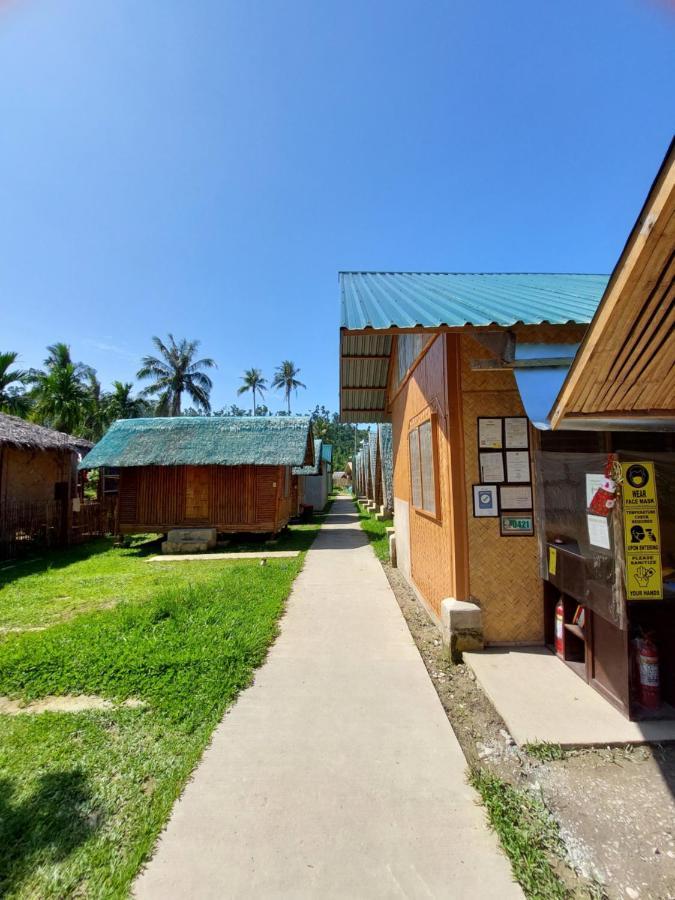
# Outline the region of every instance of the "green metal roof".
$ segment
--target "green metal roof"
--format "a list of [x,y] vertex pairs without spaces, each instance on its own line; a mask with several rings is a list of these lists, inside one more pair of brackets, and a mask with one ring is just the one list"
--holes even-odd
[[292,474],[300,476],[312,476],[320,474],[320,470],[322,458],[322,447],[323,443],[321,439],[314,439],[314,463],[309,465],[299,466],[292,468]]
[[530,324],[590,323],[608,281],[608,276],[588,274],[534,274],[500,273],[492,274],[389,272],[341,272],[339,276],[341,296],[341,327],[350,330],[449,326],[453,327],[498,325],[506,327],[519,323]]
[[313,460],[309,417],[184,417],[131,419],[116,421],[79,466],[81,468],[185,465],[286,465],[293,466],[309,463]]

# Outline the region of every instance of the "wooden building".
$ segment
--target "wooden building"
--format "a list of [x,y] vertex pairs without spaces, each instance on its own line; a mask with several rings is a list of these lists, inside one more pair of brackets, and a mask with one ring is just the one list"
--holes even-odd
[[[552,407],[553,444],[569,435],[564,455],[541,452],[538,497],[547,640],[553,645],[555,610],[561,603],[562,625],[557,650],[564,661],[630,718],[675,717],[675,146],[673,142],[646,199],[579,350]],[[610,472],[611,507],[598,516],[588,487],[601,481],[603,470]],[[651,670],[646,698],[639,676],[639,650],[646,635],[651,643]],[[564,468],[564,491],[555,486]],[[658,691],[652,684],[657,671]]]
[[285,526],[293,513],[291,468],[298,465],[310,465],[315,461],[309,419],[304,417],[177,417],[117,421],[110,429],[83,463],[82,468],[112,467],[119,470],[119,503],[118,516],[120,533],[166,532],[175,528],[213,528],[220,533],[252,532],[275,533]]
[[[350,422],[392,422],[394,452],[393,491],[398,565],[433,618],[447,630],[457,599],[478,605],[485,645],[551,645],[559,617],[564,661],[629,717],[675,714],[675,152],[671,148],[612,276],[583,275],[462,275],[411,273],[341,273],[341,418]],[[645,711],[635,683],[635,645],[647,633],[658,650],[662,693],[660,708]],[[597,515],[607,477],[613,504]],[[648,483],[653,495],[637,496]]]
[[65,542],[69,539],[72,525],[73,500],[78,499],[77,478],[77,464],[93,445],[88,441],[5,414],[0,414],[0,555],[10,555],[20,542],[38,539],[51,543]]
[[439,626],[444,599],[471,600],[480,606],[484,639],[489,644],[544,643],[543,585],[540,578],[537,539],[534,534],[531,465],[536,436],[528,421],[515,374],[521,369],[545,371],[559,387],[607,284],[607,277],[590,275],[459,275],[407,273],[341,273],[341,419],[351,422],[392,422],[394,519],[398,565]]

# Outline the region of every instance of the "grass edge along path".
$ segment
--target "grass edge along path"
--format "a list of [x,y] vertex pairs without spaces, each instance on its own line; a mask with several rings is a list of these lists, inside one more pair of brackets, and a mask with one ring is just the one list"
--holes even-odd
[[514,877],[530,900],[566,900],[570,893],[549,860],[561,856],[562,845],[557,826],[548,813],[543,803],[530,793],[519,790],[485,769],[473,769],[469,776],[470,783],[478,792],[487,812],[490,825],[497,835],[503,849],[510,861]]
[[371,512],[355,498],[353,499],[359,515],[360,526],[365,533],[378,559],[382,562],[389,562],[389,542],[386,529],[393,525],[393,519],[389,518],[382,521],[377,520]]
[[[277,635],[286,600],[306,556],[304,549],[299,557],[268,562],[204,563],[204,581],[187,589],[170,584],[147,598],[88,612],[38,632],[7,634],[0,641],[0,693],[22,698],[67,693],[95,694],[118,701],[133,697],[146,703],[144,708],[0,717],[0,895],[7,897],[125,897],[141,864],[148,858],[176,800],[201,757],[225,711],[252,680]],[[313,526],[304,526],[307,550],[325,518],[319,514]]]

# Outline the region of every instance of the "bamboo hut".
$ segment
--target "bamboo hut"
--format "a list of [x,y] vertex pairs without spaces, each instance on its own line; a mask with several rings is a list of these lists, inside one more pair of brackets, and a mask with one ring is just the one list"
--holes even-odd
[[17,543],[38,539],[51,543],[66,542],[69,538],[72,525],[73,500],[77,500],[77,461],[92,447],[91,443],[83,439],[29,422],[15,416],[0,414],[0,556],[12,555]]
[[121,534],[152,532],[164,533],[174,529],[214,529],[220,533],[252,532],[275,533],[285,526],[292,514],[291,468],[298,465],[312,465],[314,458],[309,419],[305,417],[177,417],[117,421],[110,429],[83,463],[82,468],[114,467],[119,470],[119,492],[118,527]]

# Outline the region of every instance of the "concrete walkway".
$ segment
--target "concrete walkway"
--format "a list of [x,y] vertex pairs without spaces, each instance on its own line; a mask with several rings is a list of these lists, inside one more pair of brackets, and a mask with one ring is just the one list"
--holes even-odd
[[137,898],[351,898],[522,898],[473,790],[465,782],[466,763],[383,571],[367,543],[350,500],[339,499],[318,536],[291,593],[280,636],[252,685],[224,718],[160,840],[153,859],[134,885]]

